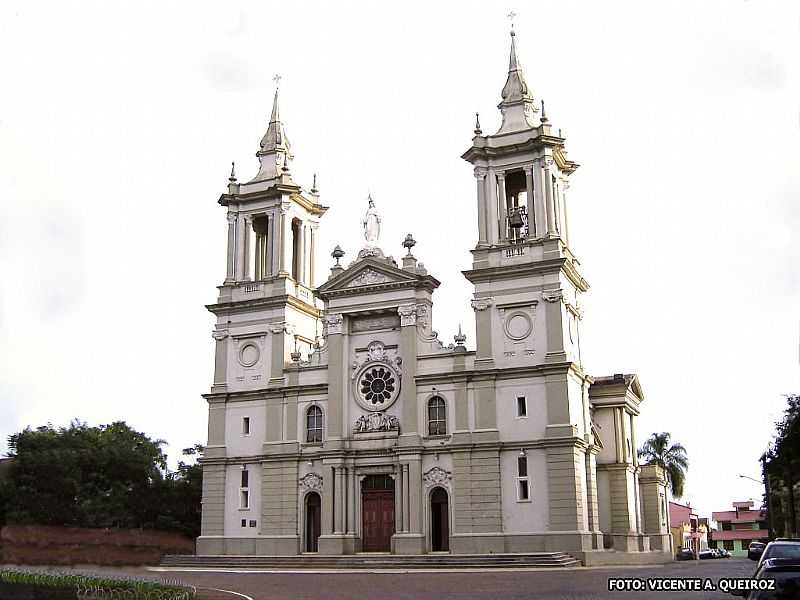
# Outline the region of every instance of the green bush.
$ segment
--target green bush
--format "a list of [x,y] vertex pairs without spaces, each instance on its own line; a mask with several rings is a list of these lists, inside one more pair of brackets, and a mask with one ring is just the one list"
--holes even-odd
[[0,583],[13,584],[46,588],[74,589],[78,598],[89,598],[101,600],[116,598],[123,598],[133,600],[194,600],[196,596],[196,589],[176,583],[169,584],[153,581],[94,576],[65,573],[46,573],[42,572],[2,569],[0,573]]

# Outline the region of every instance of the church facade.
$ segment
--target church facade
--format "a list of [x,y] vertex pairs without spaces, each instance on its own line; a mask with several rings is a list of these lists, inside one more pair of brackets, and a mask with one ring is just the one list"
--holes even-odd
[[318,229],[327,210],[314,186],[307,190],[291,178],[292,150],[280,118],[276,91],[270,123],[257,154],[261,168],[252,180],[240,184],[233,173],[219,203],[228,209],[227,273],[216,302],[206,307],[216,316],[214,380],[206,399],[209,411],[208,441],[203,458],[202,533],[197,542],[198,554],[296,555],[301,553],[348,554],[360,552],[427,553],[501,553],[565,551],[592,565],[609,559],[645,562],[671,557],[665,476],[658,467],[638,465],[636,423],[644,397],[636,375],[592,376],[583,370],[580,354],[580,297],[590,289],[570,248],[566,191],[577,164],[567,157],[564,139],[555,131],[531,93],[519,63],[512,31],[508,78],[501,95],[502,126],[494,135],[484,135],[479,124],[463,158],[473,166],[478,218],[472,268],[462,273],[473,285],[476,351],[468,350],[460,330],[453,344],[444,344],[432,328],[434,293],[440,283],[412,254],[414,239],[405,238],[406,254],[396,260],[380,249],[380,214],[371,198],[363,221],[364,245],[350,264],[339,263],[344,254],[337,245],[329,278],[320,284],[314,281]]

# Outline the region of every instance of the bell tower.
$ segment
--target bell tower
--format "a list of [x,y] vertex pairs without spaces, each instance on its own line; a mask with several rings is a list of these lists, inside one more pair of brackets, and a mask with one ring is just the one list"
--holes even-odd
[[[588,289],[588,284],[578,272],[579,263],[570,250],[566,194],[570,176],[579,165],[568,159],[564,139],[550,124],[543,102],[537,105],[517,55],[516,34],[512,28],[508,74],[498,107],[502,117],[501,127],[492,135],[484,135],[477,117],[472,145],[462,157],[473,165],[477,187],[478,241],[473,251],[473,268],[463,274],[475,285],[473,305],[476,311],[477,331],[477,367],[489,368],[506,364],[512,365],[567,360],[578,357],[577,335],[578,295]],[[487,311],[488,306],[494,306],[496,311]],[[547,320],[540,317],[544,310]]]
[[291,171],[292,149],[280,117],[279,92],[276,88],[269,124],[256,154],[260,169],[247,183],[240,183],[233,169],[230,175],[227,192],[221,195],[218,202],[228,210],[226,274],[216,303],[207,308],[219,317],[214,336],[217,341],[217,354],[214,385],[216,391],[282,384],[285,363],[309,355],[321,333],[320,304],[313,294],[318,222],[327,209],[320,202],[316,182],[307,190],[293,180]]

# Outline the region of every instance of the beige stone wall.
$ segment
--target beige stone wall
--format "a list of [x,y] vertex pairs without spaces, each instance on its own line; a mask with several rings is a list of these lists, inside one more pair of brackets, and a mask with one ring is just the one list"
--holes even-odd
[[550,530],[557,531],[570,531],[585,529],[586,517],[583,488],[585,483],[582,476],[583,471],[581,463],[584,459],[584,454],[580,449],[571,446],[553,447],[547,447],[548,488],[550,492]]
[[453,454],[454,518],[455,533],[479,533],[498,532],[502,530],[500,473],[500,459],[498,450],[459,452]]
[[295,535],[297,531],[298,491],[298,470],[296,461],[277,461],[262,463],[262,498],[261,535]]
[[201,530],[201,535],[206,536],[224,535],[225,493],[225,466],[220,464],[203,464],[203,473],[202,509]]

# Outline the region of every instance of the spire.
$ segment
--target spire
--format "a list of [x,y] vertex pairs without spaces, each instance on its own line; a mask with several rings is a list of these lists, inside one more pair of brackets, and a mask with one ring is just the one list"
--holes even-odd
[[524,76],[522,66],[517,56],[516,35],[513,26],[510,32],[511,42],[508,76],[501,93],[502,100],[498,107],[501,111],[504,120],[498,133],[503,133],[527,130],[537,126],[533,116],[538,110],[534,103],[534,100]]
[[256,155],[261,163],[259,171],[253,181],[275,178],[288,171],[288,164],[293,158],[289,141],[280,118],[279,101],[279,91],[278,84],[281,76],[277,75],[273,78],[276,82],[276,86],[270,120],[267,130],[260,142],[260,148]]

